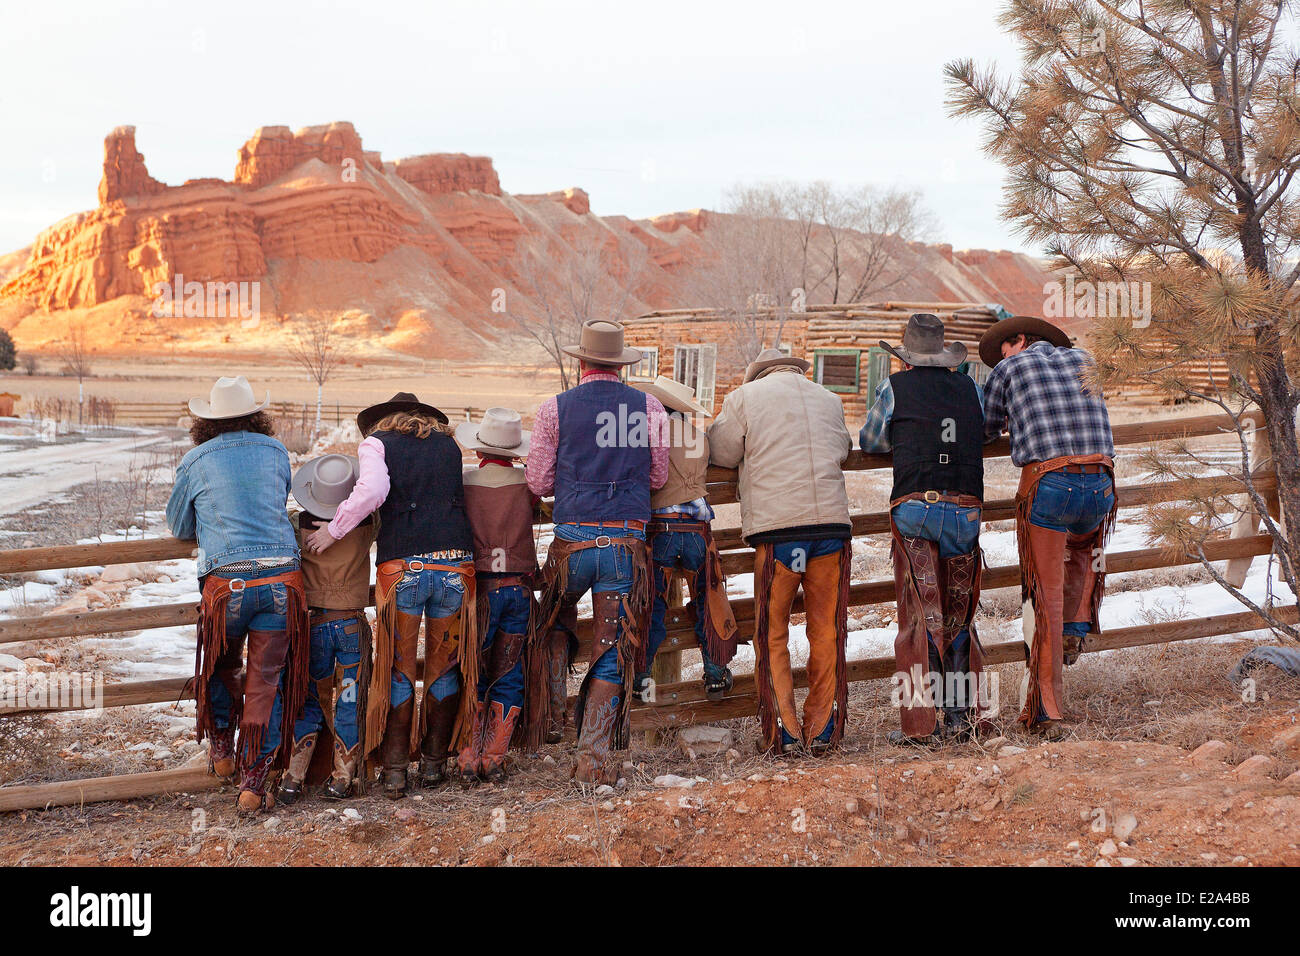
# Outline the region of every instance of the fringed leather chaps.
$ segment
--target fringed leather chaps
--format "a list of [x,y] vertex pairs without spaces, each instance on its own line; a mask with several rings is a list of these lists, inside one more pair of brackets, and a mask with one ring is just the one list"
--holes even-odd
[[1118,510],[1118,494],[1112,496],[1112,510],[1091,534],[1071,535],[1032,525],[1029,520],[1041,476],[1069,465],[1101,465],[1110,476],[1114,487],[1113,461],[1108,455],[1097,454],[1082,456],[1067,456],[1024,466],[1016,499],[1016,529],[1022,584],[1022,599],[1026,612],[1026,630],[1032,617],[1032,638],[1029,642],[1027,692],[1019,720],[1029,728],[1043,720],[1060,720],[1064,717],[1062,667],[1064,621],[1089,620],[1092,631],[1100,633],[1099,611],[1104,591],[1104,564],[1094,572],[1094,563],[1103,552]]

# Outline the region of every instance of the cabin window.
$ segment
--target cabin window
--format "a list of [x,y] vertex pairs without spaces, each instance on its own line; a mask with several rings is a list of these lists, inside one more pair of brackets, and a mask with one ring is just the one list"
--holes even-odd
[[644,347],[640,349],[642,356],[641,362],[628,367],[628,378],[633,381],[652,381],[658,376],[658,347]]
[[877,387],[892,373],[891,354],[878,346],[869,348],[867,361],[868,373],[868,382],[867,393],[869,402],[873,402]]
[[697,345],[678,345],[674,347],[674,365],[673,376],[674,380],[694,388],[696,401],[712,413],[715,395],[716,363],[716,344],[699,344]]
[[857,393],[859,389],[860,358],[861,350],[855,349],[825,349],[814,351],[814,380],[832,392],[847,393]]

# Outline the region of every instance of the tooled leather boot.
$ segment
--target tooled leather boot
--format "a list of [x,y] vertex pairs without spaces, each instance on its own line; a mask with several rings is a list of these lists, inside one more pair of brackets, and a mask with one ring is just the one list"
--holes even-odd
[[394,800],[404,798],[407,788],[407,771],[410,761],[410,738],[415,702],[413,696],[400,705],[389,710],[380,749],[380,756],[382,768],[381,780],[385,796]]
[[487,720],[483,738],[482,757],[482,777],[490,783],[503,783],[507,778],[505,766],[507,752],[521,709],[513,705],[507,712],[500,701],[491,701],[487,707]]
[[235,730],[233,726],[219,728],[209,735],[209,763],[210,769],[216,776],[229,778],[234,775],[236,767],[234,753]]
[[349,749],[345,748],[336,736],[333,748],[333,766],[331,778],[325,783],[322,794],[323,798],[330,801],[337,801],[345,799],[351,794],[360,755],[360,745],[355,745]]
[[457,691],[440,700],[436,700],[432,694],[426,694],[424,702],[424,734],[420,749],[419,786],[427,788],[439,786],[447,780],[447,763],[460,702],[461,691]]
[[468,743],[457,756],[457,767],[461,788],[468,789],[477,784],[482,769],[483,755],[484,732],[487,722],[487,703],[478,701],[473,713],[473,722]]
[[288,766],[276,790],[276,797],[279,803],[288,806],[298,801],[304,793],[305,782],[318,739],[318,733],[310,733],[295,742]]
[[614,784],[617,780],[618,770],[614,748],[618,719],[620,686],[604,680],[594,679],[590,681],[583,710],[583,718],[577,745],[577,761],[573,774],[574,781],[580,785]]
[[274,807],[275,801],[273,795],[267,792],[267,781],[279,751],[278,746],[249,766],[240,770],[239,787],[240,791],[237,801],[237,808],[240,813],[247,814]]

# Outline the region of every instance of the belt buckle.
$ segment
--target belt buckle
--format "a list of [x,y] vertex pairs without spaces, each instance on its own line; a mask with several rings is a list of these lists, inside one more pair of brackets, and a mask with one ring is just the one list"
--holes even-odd
[[247,583],[243,578],[233,578],[229,580],[229,590],[233,593],[239,593],[246,589]]
[[939,492],[931,490],[924,492],[924,500],[928,503],[934,504],[939,502],[940,497]]
[[606,548],[612,546],[612,537],[606,534],[602,534],[594,539],[596,547],[601,548]]
[[419,572],[425,570],[425,563],[421,560],[407,562],[407,569],[413,571]]

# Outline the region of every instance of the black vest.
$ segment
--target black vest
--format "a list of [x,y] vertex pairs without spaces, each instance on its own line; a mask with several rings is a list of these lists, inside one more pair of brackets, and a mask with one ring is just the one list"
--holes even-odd
[[894,409],[889,428],[894,478],[891,500],[914,493],[928,491],[971,495],[983,500],[983,413],[975,384],[969,377],[943,368],[918,367],[892,374],[889,379],[894,397]]
[[380,520],[377,542],[377,563],[433,551],[453,549],[472,550],[472,538],[465,508],[461,452],[455,441],[449,436],[436,432],[424,439],[398,432],[380,431],[371,435],[383,443],[391,490],[378,512]]

